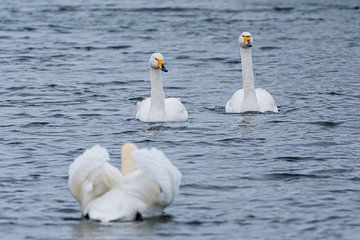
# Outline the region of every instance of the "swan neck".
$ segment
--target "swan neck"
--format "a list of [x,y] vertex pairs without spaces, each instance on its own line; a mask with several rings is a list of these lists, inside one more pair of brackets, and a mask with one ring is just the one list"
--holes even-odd
[[132,172],[136,170],[136,168],[133,157],[132,156],[133,150],[134,152],[137,148],[136,145],[127,143],[128,144],[124,144],[121,150],[121,171],[124,176],[126,176],[130,174]]
[[245,92],[255,91],[254,79],[253,74],[253,69],[252,62],[251,49],[249,48],[242,48],[241,46],[240,50],[241,58],[242,71],[243,87]]
[[162,75],[160,70],[156,69],[150,68],[151,78],[151,99],[150,110],[151,114],[155,116],[162,117],[165,115],[165,98],[163,88],[163,80]]
[[243,85],[244,92],[243,107],[243,111],[259,111],[260,109],[257,99],[256,94],[254,81],[253,72],[252,58],[251,53],[251,48],[246,48],[240,47],[241,60]]

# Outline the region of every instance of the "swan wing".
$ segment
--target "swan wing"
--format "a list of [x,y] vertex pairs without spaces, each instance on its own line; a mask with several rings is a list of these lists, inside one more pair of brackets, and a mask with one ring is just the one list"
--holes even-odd
[[167,121],[186,121],[188,118],[188,114],[187,110],[180,100],[180,98],[166,98],[165,101],[165,109]]
[[244,95],[244,91],[245,90],[241,89],[235,92],[230,99],[226,104],[225,109],[226,113],[240,113],[243,101]]
[[151,102],[151,98],[147,98],[139,102],[137,102],[137,108],[136,119],[139,119],[141,121],[146,121],[150,107]]
[[[156,194],[156,196],[153,195],[152,198],[156,197],[154,203],[162,206],[166,206],[170,204],[174,199],[178,191],[180,184],[182,176],[180,172],[170,161],[163,152],[155,148],[148,149],[144,148],[133,151],[133,156],[135,164],[143,173],[147,182],[151,185],[150,189],[152,194]],[[152,195],[147,191],[141,191],[150,195]],[[155,187],[157,184],[158,188]]]
[[95,145],[76,158],[70,166],[69,169],[69,174],[68,185],[72,194],[80,204],[83,210],[83,214],[87,214],[84,208],[88,203],[102,195],[121,183],[122,175],[119,170],[108,163],[109,159],[109,154],[106,148],[102,147],[99,145]]
[[260,88],[258,88],[254,91],[256,91],[256,96],[260,107],[262,112],[265,112],[269,111],[274,112],[278,112],[278,109],[273,98],[271,94],[264,89]]

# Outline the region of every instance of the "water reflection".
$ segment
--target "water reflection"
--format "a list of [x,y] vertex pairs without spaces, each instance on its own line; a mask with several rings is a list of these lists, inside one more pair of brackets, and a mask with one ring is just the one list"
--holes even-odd
[[166,123],[150,123],[150,127],[148,129],[149,133],[154,137],[162,134],[164,130],[168,129],[169,128],[163,125]]
[[155,234],[159,232],[163,228],[164,224],[167,224],[173,222],[173,217],[170,215],[161,215],[163,216],[152,218],[148,218],[141,222],[118,222],[102,223],[86,219],[82,219],[72,225],[72,239],[106,239],[107,236],[121,236],[122,238],[138,236],[140,238],[146,236],[146,239],[156,239]]
[[244,115],[241,115],[238,121],[239,128],[240,127],[243,131],[242,132],[242,138],[248,139],[250,138],[254,138],[254,129],[256,121],[253,114],[248,114]]

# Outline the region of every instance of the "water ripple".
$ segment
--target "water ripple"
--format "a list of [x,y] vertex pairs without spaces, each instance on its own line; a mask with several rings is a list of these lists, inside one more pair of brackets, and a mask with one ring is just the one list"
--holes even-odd
[[[100,0],[80,1],[40,0],[32,2],[3,0],[0,9],[0,73],[0,134],[0,207],[0,231],[3,239],[116,239],[120,237],[127,239],[184,239],[265,239],[271,236],[276,239],[357,239],[357,230],[360,224],[358,195],[360,178],[359,115],[359,36],[358,26],[359,2],[354,0],[336,3],[309,0],[276,2],[259,0],[249,1],[130,1]],[[67,173],[70,162],[85,149],[95,144],[101,144],[109,149],[111,163],[118,167],[120,146],[126,142],[134,142],[142,147],[157,147],[163,150],[166,154],[183,173],[183,181],[177,198],[165,211],[164,215],[141,222],[118,222],[103,224],[81,218],[80,208],[67,188]],[[189,121],[185,123],[143,123],[135,119],[136,103],[150,95],[148,56],[155,51],[163,52],[169,69],[164,81],[166,97],[181,97],[189,112]],[[243,31],[250,31],[255,36],[252,51],[255,85],[271,92],[278,105],[279,114],[225,114],[224,106],[235,90],[242,88],[238,36]]]

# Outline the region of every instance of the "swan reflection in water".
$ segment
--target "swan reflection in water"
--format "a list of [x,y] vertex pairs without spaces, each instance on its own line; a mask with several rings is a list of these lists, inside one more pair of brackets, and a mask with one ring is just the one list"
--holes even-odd
[[152,135],[150,136],[157,136],[162,134],[164,130],[168,130],[166,129],[170,128],[164,125],[166,123],[159,122],[157,123],[150,123],[150,125],[148,129],[147,128],[148,132]]
[[96,221],[90,220],[84,218],[78,221],[72,225],[72,239],[104,239],[104,236],[120,236],[125,238],[137,236],[142,237],[146,236],[146,239],[153,240],[157,239],[156,234],[167,231],[171,231],[167,224],[171,224],[173,221],[173,215],[162,215],[162,216],[144,219],[144,221],[136,222],[133,221],[129,222],[124,222],[118,221],[105,223],[101,223]]
[[256,122],[256,121],[253,114],[244,114],[242,115],[241,115],[238,121],[238,124],[241,129],[242,129],[241,134],[242,134],[242,138],[247,139],[251,139],[255,137],[254,134],[254,129]]

